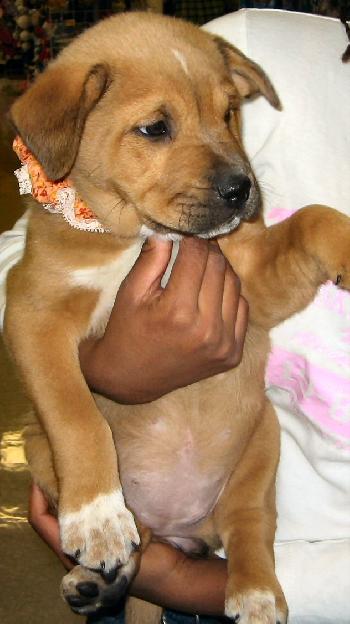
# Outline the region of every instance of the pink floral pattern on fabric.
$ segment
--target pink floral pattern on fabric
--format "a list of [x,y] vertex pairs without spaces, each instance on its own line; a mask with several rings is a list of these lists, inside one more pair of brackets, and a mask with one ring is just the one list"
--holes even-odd
[[292,404],[309,418],[325,433],[336,437],[345,444],[350,440],[350,379],[334,373],[328,369],[309,362],[305,356],[275,347],[271,354],[266,372],[266,376],[268,385],[273,385],[288,391]]
[[[273,332],[272,348],[266,372],[266,384],[274,402],[278,403],[278,390],[285,390],[290,411],[304,414],[330,441],[343,448],[350,448],[350,294],[336,287],[331,281],[321,286],[314,301],[303,313],[296,315]],[[267,219],[274,223],[288,217],[291,213],[279,208],[274,208],[268,211]]]

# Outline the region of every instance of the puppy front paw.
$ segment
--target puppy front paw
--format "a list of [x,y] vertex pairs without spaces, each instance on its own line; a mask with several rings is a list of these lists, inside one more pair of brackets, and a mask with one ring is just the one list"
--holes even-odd
[[98,496],[90,502],[84,505],[77,511],[60,514],[59,519],[62,550],[85,567],[98,571],[109,580],[113,580],[117,570],[128,562],[132,552],[140,546],[140,540],[133,516],[125,506],[124,498],[121,490],[117,490],[109,494]]
[[115,607],[119,600],[124,594],[131,580],[137,572],[139,557],[139,553],[134,552],[127,563],[119,567],[113,582],[109,583],[98,573],[88,569],[80,565],[75,566],[70,572],[63,577],[61,585],[61,594],[63,598],[69,605],[73,612],[83,615],[95,614],[104,608]]
[[277,599],[272,591],[266,590],[251,589],[234,594],[228,595],[225,602],[225,615],[231,619],[236,624],[286,624],[287,620],[287,608],[284,600]]
[[325,278],[330,280],[337,285],[346,290],[350,290],[350,220],[348,216],[333,209],[325,206],[310,206],[297,211],[293,216],[304,227],[300,230],[303,240],[303,245],[306,251],[312,256],[318,267],[322,269],[325,273]]

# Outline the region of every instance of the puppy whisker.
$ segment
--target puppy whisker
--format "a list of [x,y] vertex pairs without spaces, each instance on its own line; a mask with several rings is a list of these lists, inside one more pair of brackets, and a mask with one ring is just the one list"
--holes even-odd
[[272,199],[275,203],[279,203],[283,200],[281,195],[269,182],[262,180],[259,179],[259,186],[263,200],[263,204],[269,200],[270,204]]
[[182,206],[181,213],[179,220],[179,229],[182,229],[183,227],[187,227],[185,228],[189,230],[192,217],[192,206]]
[[124,200],[121,198],[118,199],[118,200],[111,205],[109,210],[107,214],[107,217],[110,217],[118,208],[119,212],[119,220],[120,222],[121,214],[122,211],[125,207],[125,200]]

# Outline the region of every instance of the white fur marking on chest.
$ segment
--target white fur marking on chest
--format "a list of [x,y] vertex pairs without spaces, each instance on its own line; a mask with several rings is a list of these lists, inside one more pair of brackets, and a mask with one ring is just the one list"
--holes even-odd
[[87,334],[99,334],[103,332],[112,309],[116,295],[122,282],[130,271],[140,252],[142,244],[142,241],[136,243],[118,255],[117,258],[106,264],[74,270],[70,276],[70,284],[74,287],[80,287],[89,290],[96,290],[101,292],[95,308],[92,314]]

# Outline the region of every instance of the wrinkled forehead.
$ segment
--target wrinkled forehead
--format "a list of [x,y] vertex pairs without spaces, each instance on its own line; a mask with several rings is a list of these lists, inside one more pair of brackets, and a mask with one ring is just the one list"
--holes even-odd
[[79,37],[69,46],[61,52],[59,63],[74,65],[91,66],[91,62],[108,66],[111,80],[110,87],[120,103],[124,100],[129,102],[158,95],[164,100],[164,94],[172,100],[193,97],[200,103],[220,97],[225,90],[232,94],[234,89],[224,57],[217,43],[210,34],[188,23],[147,14],[130,14],[103,21]]
[[130,114],[136,116],[151,113],[153,109],[162,113],[164,108],[175,109],[180,113],[191,115],[198,113],[204,114],[218,110],[227,109],[228,105],[237,106],[239,102],[238,94],[223,61],[213,45],[213,55],[209,54],[186,45],[175,44],[163,50],[162,55],[150,56],[145,60],[139,61],[123,59],[122,63],[117,63],[114,71],[113,90],[120,106],[131,104]]

